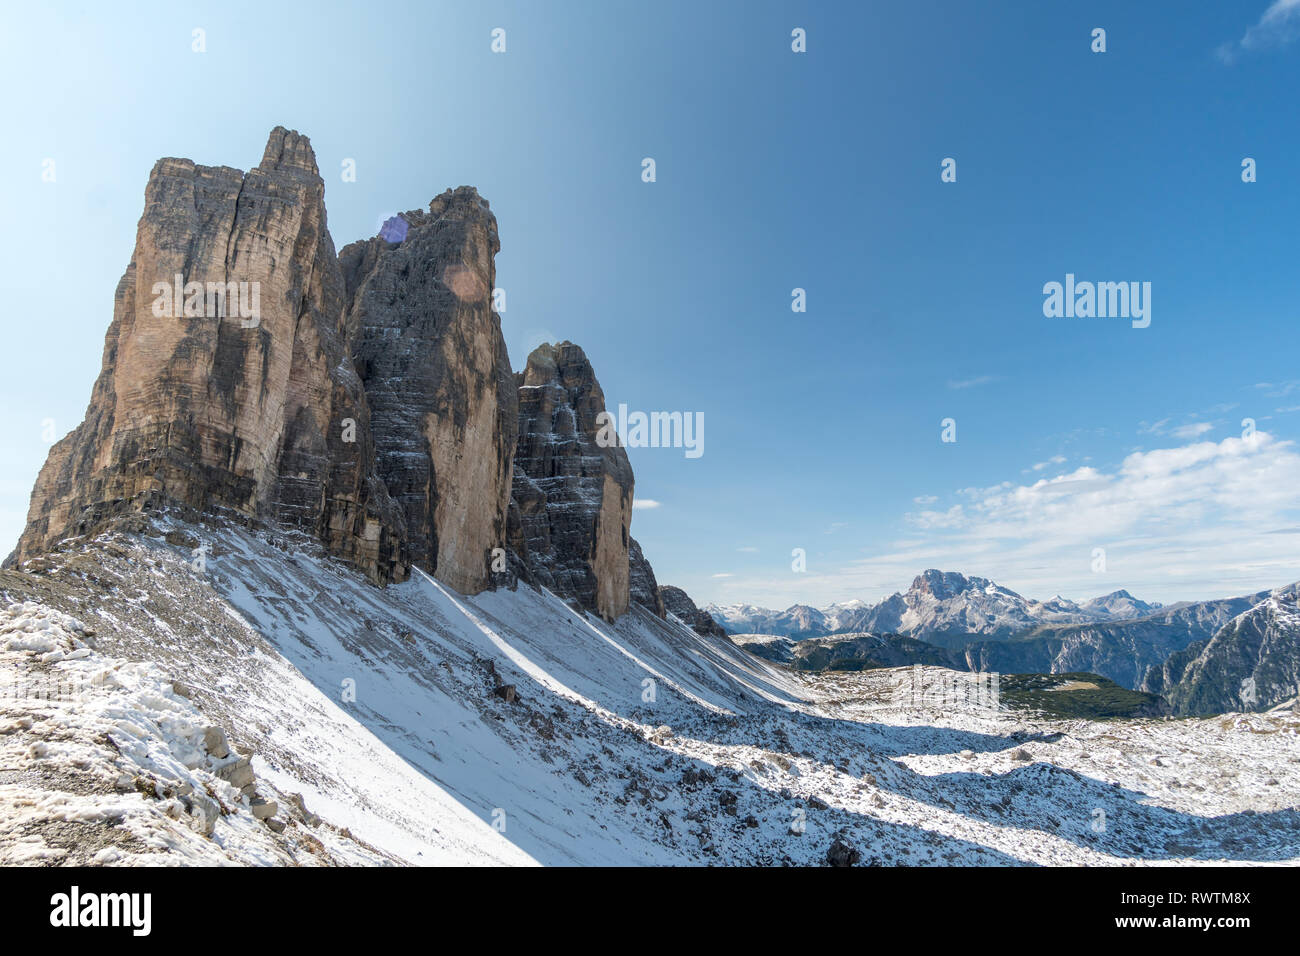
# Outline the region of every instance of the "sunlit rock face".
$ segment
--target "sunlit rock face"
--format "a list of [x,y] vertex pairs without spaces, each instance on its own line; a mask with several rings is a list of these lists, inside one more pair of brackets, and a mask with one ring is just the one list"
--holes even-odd
[[161,159],[150,174],[133,257],[118,287],[101,368],[84,421],[53,448],[34,488],[28,523],[10,562],[27,560],[67,539],[113,526],[146,531],[136,513],[166,508],[307,532],[378,585],[406,579],[413,562],[465,595],[524,579],[613,621],[636,602],[662,618],[665,609],[653,569],[629,534],[634,481],[625,450],[596,442],[605,399],[584,352],[569,342],[537,348],[520,374],[513,374],[494,301],[498,224],[486,201],[471,186],[447,190],[422,209],[386,217],[377,235],[336,252],[327,227],[322,180],[308,138],[278,126],[269,137],[261,163],[248,173],[179,159]]
[[365,395],[351,362],[342,320],[343,282],[326,222],[322,183],[308,138],[279,127],[271,132],[261,163],[247,174],[233,168],[200,166],[186,159],[161,159],[150,174],[133,256],[116,291],[113,318],[106,337],[102,369],[83,423],[54,447],[34,486],[27,527],[11,560],[22,560],[69,536],[92,532],[125,514],[166,505],[233,512],[256,522],[271,522],[307,530],[378,583],[404,578],[407,571],[403,519],[376,475]]

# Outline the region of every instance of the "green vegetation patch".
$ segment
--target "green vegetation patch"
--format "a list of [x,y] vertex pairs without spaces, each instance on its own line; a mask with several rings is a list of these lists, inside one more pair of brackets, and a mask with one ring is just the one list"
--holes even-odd
[[1128,689],[1105,677],[1087,672],[1054,674],[1003,674],[1000,678],[1000,697],[1002,705],[1010,709],[1039,713],[1047,716],[1064,718],[1107,719],[1161,716],[1165,711],[1165,704],[1155,695]]

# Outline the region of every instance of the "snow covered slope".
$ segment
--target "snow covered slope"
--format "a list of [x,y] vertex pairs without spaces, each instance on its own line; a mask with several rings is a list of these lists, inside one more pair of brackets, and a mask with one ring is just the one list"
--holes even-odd
[[[30,684],[34,670],[57,676],[77,667],[120,674],[122,687],[72,704],[8,694],[0,718],[0,862],[370,862],[512,864],[823,863],[836,836],[866,863],[985,864],[1300,860],[1300,715],[1291,711],[1190,721],[1051,721],[924,700],[906,692],[907,681],[951,678],[942,668],[801,675],[637,608],[610,625],[527,587],[464,598],[423,575],[381,591],[323,555],[307,538],[265,537],[234,528],[175,526],[168,538],[111,535],[0,575],[7,611],[0,668]],[[223,810],[206,836],[204,816],[186,808],[185,786],[218,795]],[[241,752],[249,753],[257,781],[242,793],[224,780]],[[227,731],[236,753],[218,759],[204,742],[207,726]],[[256,821],[251,791],[277,806],[272,825]],[[32,638],[32,621],[50,620],[58,638]],[[191,566],[199,540],[208,547],[201,570]]]

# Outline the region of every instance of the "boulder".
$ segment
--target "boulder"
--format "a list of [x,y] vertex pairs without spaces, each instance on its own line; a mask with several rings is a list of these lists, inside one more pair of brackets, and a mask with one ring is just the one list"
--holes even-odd
[[239,790],[254,784],[255,777],[251,762],[247,757],[240,757],[235,760],[219,767],[215,771],[216,776],[226,781]]
[[224,729],[215,726],[211,726],[204,729],[204,748],[213,758],[223,759],[230,755],[228,740]]
[[845,834],[841,832],[836,834],[826,854],[826,864],[833,867],[853,867],[861,860],[861,852],[849,843]]

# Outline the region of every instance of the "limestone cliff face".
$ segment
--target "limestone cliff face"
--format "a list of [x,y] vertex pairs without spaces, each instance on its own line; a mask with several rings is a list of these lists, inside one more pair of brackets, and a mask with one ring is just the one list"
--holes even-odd
[[365,393],[349,359],[342,321],[343,283],[326,223],[322,183],[308,139],[279,127],[271,133],[261,164],[247,174],[227,167],[205,167],[183,159],[160,159],[150,175],[133,258],[116,290],[114,316],[105,340],[103,366],[83,424],[55,445],[35,485],[26,529],[11,560],[22,560],[65,537],[92,532],[119,514],[171,503],[202,510],[231,509],[255,520],[298,526],[319,536],[333,553],[355,564],[376,582],[403,578],[407,572],[403,520],[374,471]]
[[393,217],[378,237],[349,245],[337,256],[327,226],[322,181],[307,137],[276,127],[258,166],[249,172],[164,158],[152,169],[132,260],[118,286],[100,373],[83,423],[53,448],[34,488],[26,530],[8,563],[22,562],[71,537],[97,533],[133,513],[162,508],[240,516],[250,523],[302,529],[379,584],[405,579],[413,561],[462,594],[527,580],[612,620],[636,602],[663,617],[664,603],[651,566],[629,535],[634,480],[625,450],[596,443],[604,396],[583,350],[567,342],[534,350],[523,373],[513,374],[492,297],[499,240],[495,216],[473,187],[450,189],[419,210]]
[[519,435],[515,453],[514,496],[519,510],[524,559],[535,581],[612,621],[626,611],[630,601],[629,529],[633,496],[633,474],[624,448],[599,446],[597,416],[605,410],[604,395],[583,350],[570,342],[540,345],[529,357],[525,371],[516,377],[519,388]]
[[427,212],[414,211],[401,214],[401,242],[377,238],[349,245],[340,254],[347,295],[347,324],[353,339],[353,357],[368,396],[379,473],[404,513],[413,560],[462,593],[476,593],[491,585],[491,549],[506,547],[513,455],[518,425],[517,394],[499,319],[492,306],[495,272],[494,257],[500,247],[495,216],[474,188],[461,187],[434,198]]

